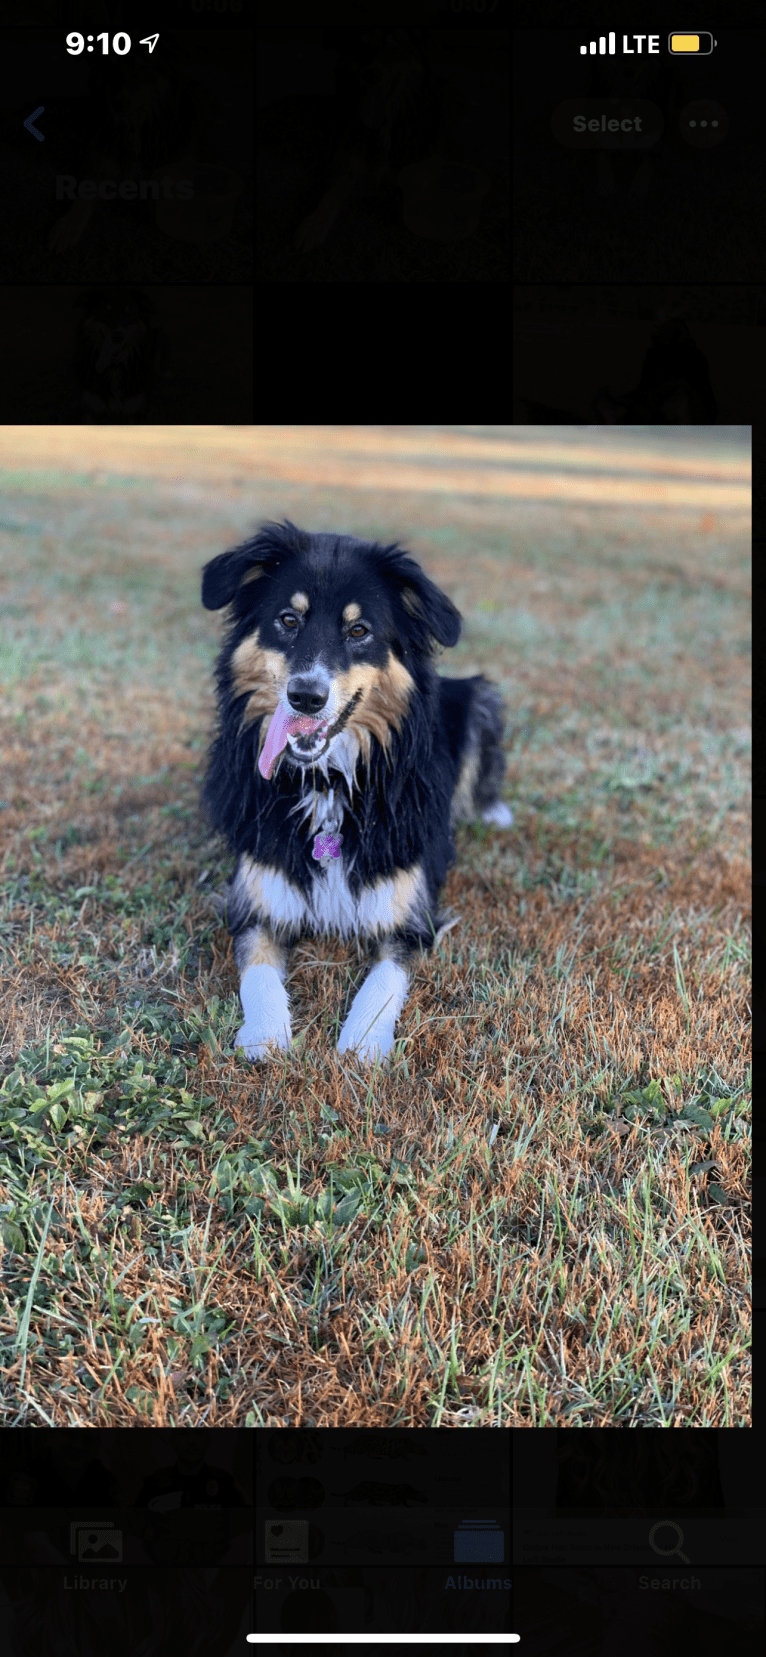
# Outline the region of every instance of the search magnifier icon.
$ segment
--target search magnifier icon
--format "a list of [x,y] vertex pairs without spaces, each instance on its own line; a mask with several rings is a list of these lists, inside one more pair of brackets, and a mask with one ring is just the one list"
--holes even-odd
[[[659,1555],[667,1557],[672,1556],[678,1557],[685,1563],[690,1563],[690,1559],[680,1550],[684,1540],[683,1532],[676,1522],[669,1520],[657,1522],[652,1528],[649,1535],[649,1544]],[[665,1549],[657,1545],[655,1538],[657,1531],[665,1527],[675,1530],[677,1540],[674,1546],[669,1549]]]

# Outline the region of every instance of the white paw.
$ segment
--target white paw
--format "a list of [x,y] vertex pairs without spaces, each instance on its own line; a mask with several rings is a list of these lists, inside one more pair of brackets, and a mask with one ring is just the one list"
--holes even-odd
[[408,988],[408,977],[406,972],[392,961],[382,960],[374,967],[353,1001],[339,1038],[337,1051],[341,1055],[352,1048],[361,1061],[370,1064],[387,1058],[394,1046],[396,1021],[406,1000]]
[[513,813],[503,802],[497,801],[482,813],[482,821],[500,827],[510,827],[513,823]]
[[282,1049],[289,1049],[291,1045],[291,1036],[278,1028],[270,1032],[262,1025],[255,1026],[244,1024],[239,1029],[234,1041],[234,1048],[244,1048],[245,1057],[250,1060],[264,1060],[272,1057],[273,1049],[271,1043]]
[[291,1046],[291,1032],[288,997],[276,969],[268,965],[253,965],[244,972],[240,987],[240,996],[246,1020],[235,1036],[234,1047],[243,1047],[247,1058],[253,1060],[265,1059],[271,1056],[270,1044],[275,1043],[278,1048],[287,1049]]

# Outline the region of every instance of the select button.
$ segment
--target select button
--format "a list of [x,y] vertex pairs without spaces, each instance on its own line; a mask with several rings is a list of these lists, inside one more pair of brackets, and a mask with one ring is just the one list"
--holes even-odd
[[664,119],[661,109],[651,101],[626,98],[617,100],[597,99],[570,99],[559,105],[552,114],[551,129],[556,141],[566,147],[577,149],[647,150],[657,143],[664,129]]

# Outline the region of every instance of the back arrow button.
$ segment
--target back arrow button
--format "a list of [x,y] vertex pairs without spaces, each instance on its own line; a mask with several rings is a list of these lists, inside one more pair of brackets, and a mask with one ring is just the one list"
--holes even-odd
[[26,129],[30,131],[37,140],[43,142],[44,140],[44,135],[37,131],[33,124],[37,117],[44,113],[44,106],[39,106],[23,123]]

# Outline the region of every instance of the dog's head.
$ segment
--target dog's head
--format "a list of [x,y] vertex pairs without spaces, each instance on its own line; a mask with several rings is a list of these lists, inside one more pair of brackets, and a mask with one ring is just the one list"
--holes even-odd
[[224,704],[240,703],[239,730],[257,727],[258,769],[269,781],[280,762],[327,771],[331,763],[351,782],[359,754],[369,763],[373,743],[390,753],[394,732],[406,747],[408,730],[421,720],[434,677],[431,659],[438,644],[453,646],[462,625],[457,610],[399,545],[384,546],[333,533],[308,534],[289,523],[265,525],[251,542],[211,560],[203,572],[202,600],[209,610],[232,606],[231,628],[219,665],[219,693]]

